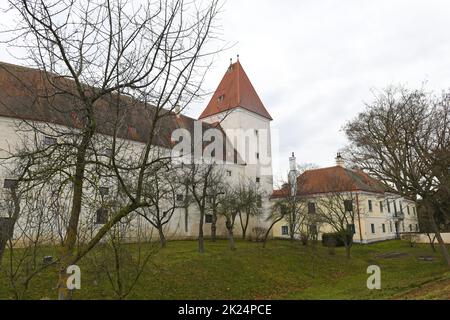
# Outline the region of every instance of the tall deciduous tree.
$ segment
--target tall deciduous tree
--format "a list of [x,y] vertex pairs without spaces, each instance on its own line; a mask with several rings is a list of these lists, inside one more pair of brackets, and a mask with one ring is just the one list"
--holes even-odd
[[450,255],[440,234],[440,227],[437,221],[443,221],[442,217],[448,217],[448,205],[445,199],[450,199],[450,173],[450,93],[439,96],[427,93],[423,90],[410,90],[400,87],[391,87],[377,94],[374,102],[366,106],[366,110],[348,123],[344,129],[351,143],[347,151],[352,161],[361,168],[382,181],[389,187],[403,195],[420,201],[421,208],[427,214],[429,223],[435,233],[444,257],[450,268]]
[[[41,125],[27,120],[28,143],[22,152],[12,156],[33,158],[36,164],[29,169],[28,179],[45,180],[61,174],[70,183],[61,186],[71,190],[71,197],[67,223],[63,231],[63,240],[59,262],[58,295],[60,299],[71,299],[72,293],[67,287],[67,267],[76,263],[88,253],[107,233],[112,227],[129,214],[146,205],[143,196],[145,177],[161,159],[153,152],[163,129],[161,121],[171,115],[178,105],[186,106],[199,92],[205,69],[206,45],[211,38],[219,2],[198,3],[173,0],[136,2],[131,1],[9,0],[11,10],[20,15],[19,23],[12,37],[14,45],[24,45],[30,54],[26,59],[31,65],[41,70],[39,85],[32,87],[34,79],[21,79],[27,94],[36,93],[31,99],[46,107],[53,115],[52,119],[71,119],[73,125],[61,127],[58,122]],[[80,248],[76,250],[84,201],[98,185],[92,182],[99,172],[106,172],[104,178],[115,183],[126,196],[127,200],[124,205],[110,213],[108,221]],[[141,133],[127,120],[132,113],[138,114],[146,129]],[[47,145],[36,145],[30,136],[38,137],[43,134],[50,137]],[[138,148],[133,144],[119,139],[126,136],[133,141],[139,133],[144,143]],[[104,157],[100,147],[109,154]]]

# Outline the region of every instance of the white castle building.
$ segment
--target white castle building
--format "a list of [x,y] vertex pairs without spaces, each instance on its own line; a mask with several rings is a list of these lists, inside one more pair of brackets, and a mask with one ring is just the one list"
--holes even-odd
[[[226,150],[224,168],[227,174],[227,179],[236,183],[247,180],[253,180],[265,194],[262,200],[262,216],[251,221],[248,230],[248,235],[255,226],[265,226],[265,219],[270,209],[269,197],[273,189],[271,149],[271,117],[252,85],[241,64],[238,60],[228,67],[222,80],[207,106],[198,120],[175,113],[164,119],[155,142],[162,153],[169,154],[177,147],[174,143],[174,133],[181,130],[195,136],[196,134],[205,135],[209,129],[219,129],[224,135],[227,146]],[[4,63],[0,63],[0,158],[6,158],[25,147],[26,141],[37,141],[45,145],[50,145],[60,143],[55,135],[48,136],[44,133],[46,124],[66,130],[76,130],[79,119],[69,96],[58,96],[53,103],[62,109],[57,111],[45,101],[40,99],[36,93],[42,89],[42,84],[45,74],[39,70]],[[123,115],[123,124],[118,135],[122,141],[137,149],[143,148],[151,117],[137,108]],[[166,229],[167,238],[194,238],[198,236],[199,217],[196,207],[192,204],[187,215],[184,209],[178,208]],[[18,178],[3,162],[0,172],[2,202],[7,192],[16,183]],[[106,106],[100,106],[98,111],[100,115],[97,135],[107,137],[109,133],[108,125],[111,117]],[[23,130],[25,122],[42,124],[42,131],[30,133]],[[85,213],[85,219],[94,229],[99,222],[95,215]],[[217,236],[227,235],[223,220],[218,220]],[[210,217],[206,215],[204,231],[207,237],[210,233]],[[7,210],[1,210],[0,215],[0,223],[6,223],[8,219]],[[240,229],[237,225],[235,231],[238,236]]]

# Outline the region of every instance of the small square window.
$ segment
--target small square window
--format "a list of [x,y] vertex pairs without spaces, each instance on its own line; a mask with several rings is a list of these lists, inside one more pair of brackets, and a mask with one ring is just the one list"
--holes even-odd
[[355,224],[348,224],[347,227],[347,231],[351,234],[356,234]]
[[103,196],[107,196],[109,193],[109,188],[107,187],[100,187],[99,190],[100,195]]
[[104,208],[99,208],[96,213],[96,224],[99,225],[103,225],[107,223],[108,221],[108,210]]
[[0,217],[0,239],[3,240],[8,240],[12,238],[13,237],[12,218],[6,217]]
[[227,170],[227,176],[230,177],[232,176],[232,171],[231,170]]
[[18,180],[14,179],[5,179],[4,182],[4,186],[2,186],[6,189],[13,189],[17,188],[18,184]]
[[107,157],[112,157],[113,155],[113,150],[109,148],[106,148],[102,150],[101,155]]
[[282,226],[282,235],[285,236],[289,235],[289,227],[287,226]]
[[49,146],[57,144],[57,139],[53,137],[45,136],[44,139],[44,145]]
[[260,183],[261,179],[262,178],[257,177],[256,179],[256,183]]
[[311,202],[309,202],[308,205],[308,213],[311,214],[316,214],[316,207],[315,203]]
[[353,201],[351,200],[344,200],[344,207],[346,212],[353,212]]
[[184,195],[182,194],[177,194],[176,198],[177,202],[183,202],[184,200]]
[[205,223],[208,224],[212,224],[213,220],[213,215],[207,214],[205,216]]

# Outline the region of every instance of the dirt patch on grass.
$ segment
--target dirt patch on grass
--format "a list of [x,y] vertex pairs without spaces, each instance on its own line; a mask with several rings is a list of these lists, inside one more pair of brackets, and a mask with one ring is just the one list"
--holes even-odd
[[399,259],[404,258],[408,256],[408,254],[403,252],[387,252],[389,253],[385,253],[376,255],[376,258],[381,259]]
[[441,280],[438,280],[425,284],[420,287],[416,288],[404,293],[394,296],[392,300],[450,300],[450,279],[445,279]]

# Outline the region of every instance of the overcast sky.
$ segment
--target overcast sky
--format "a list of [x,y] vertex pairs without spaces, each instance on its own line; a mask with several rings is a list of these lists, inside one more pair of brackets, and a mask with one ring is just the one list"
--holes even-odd
[[[206,80],[205,89],[211,91],[215,90],[229,63],[229,59],[239,53],[241,62],[257,91],[274,120],[272,125],[279,138],[279,145],[275,144],[274,154],[279,160],[275,161],[274,172],[277,179],[288,170],[288,158],[291,152],[296,152],[299,163],[314,163],[324,167],[334,165],[335,153],[347,143],[341,130],[342,126],[364,108],[364,102],[370,102],[373,98],[372,89],[381,89],[390,84],[403,84],[413,88],[421,87],[423,82],[427,82],[426,89],[439,91],[450,88],[450,1],[445,0],[284,0],[228,0],[225,4],[221,15],[222,37],[225,42],[237,44],[231,49],[219,54]],[[196,119],[207,104],[206,98],[203,103],[191,106],[187,113]],[[0,60],[13,61],[6,52],[0,48]]]
[[[288,171],[288,156],[295,151],[298,163],[314,163],[320,166],[332,166],[338,150],[347,143],[341,127],[364,108],[364,102],[373,101],[372,89],[381,89],[390,84],[402,84],[415,88],[420,87],[427,80],[426,89],[439,91],[450,88],[450,1],[416,0],[319,0],[304,1],[294,0],[227,0],[222,16],[224,40],[238,43],[231,50],[221,53],[207,79],[206,88],[215,89],[228,66],[229,58],[239,53],[241,62],[249,77],[274,120],[273,129],[278,131],[280,140],[279,149],[273,150],[279,158],[273,174],[278,177]],[[190,115],[198,116],[204,106],[200,105],[190,109]]]

